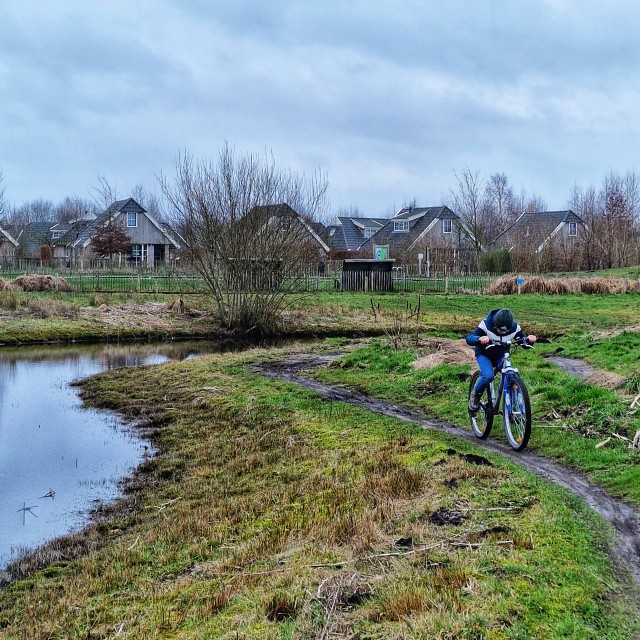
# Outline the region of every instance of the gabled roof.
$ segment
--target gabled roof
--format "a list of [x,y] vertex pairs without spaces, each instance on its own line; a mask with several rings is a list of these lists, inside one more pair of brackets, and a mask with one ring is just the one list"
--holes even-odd
[[389,220],[389,218],[358,218],[346,216],[337,216],[327,228],[323,231],[322,236],[332,249],[337,250],[357,250],[361,244],[369,238],[365,236],[365,229],[371,229],[380,230]]
[[0,228],[0,233],[6,240],[12,244],[17,247],[19,244],[18,242],[9,231],[1,227]]
[[31,222],[25,225],[20,232],[17,239],[27,255],[37,255],[41,246],[50,242],[50,229],[57,223],[50,221],[42,221],[38,222]]
[[129,213],[139,213],[145,215],[148,219],[163,235],[167,240],[167,244],[171,244],[178,248],[181,246],[174,236],[178,234],[168,234],[161,224],[138,203],[132,197],[125,200],[116,201],[94,220],[88,221],[87,225],[80,229],[76,228],[77,233],[74,238],[67,242],[62,242],[62,238],[55,244],[68,244],[72,246],[78,246],[87,247],[98,228],[118,219],[120,217]]
[[492,245],[497,246],[513,245],[514,241],[530,238],[529,242],[532,249],[539,251],[545,243],[557,233],[563,225],[574,222],[580,224],[584,224],[583,220],[571,210],[557,211],[525,212],[520,215],[514,223],[493,240]]
[[264,217],[265,221],[275,217],[293,216],[299,221],[310,235],[320,246],[326,253],[330,250],[329,246],[324,242],[320,236],[306,220],[287,203],[275,204],[256,206],[251,209],[247,215],[258,215]]
[[[436,207],[408,207],[401,210],[392,218],[388,220],[382,229],[369,239],[362,243],[361,248],[368,243],[379,245],[386,245],[400,247],[404,250],[410,248],[415,242],[419,238],[432,227],[437,220],[444,219],[450,219],[459,221],[459,217],[445,205]],[[409,225],[409,231],[395,231],[395,224],[399,221],[407,221]]]

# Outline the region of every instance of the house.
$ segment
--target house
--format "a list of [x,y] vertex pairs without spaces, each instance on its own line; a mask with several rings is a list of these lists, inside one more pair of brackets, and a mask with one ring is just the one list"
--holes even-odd
[[523,212],[515,222],[498,236],[488,247],[489,251],[506,250],[511,255],[511,269],[516,270],[538,271],[559,270],[573,270],[582,268],[583,257],[587,239],[587,228],[585,222],[571,210],[557,211]]
[[21,258],[26,258],[39,259],[41,256],[40,250],[42,246],[51,246],[51,239],[50,230],[56,223],[52,221],[38,221],[36,222],[30,222],[16,230],[15,237],[18,243],[16,254]]
[[65,259],[67,263],[81,265],[86,261],[96,257],[93,251],[91,242],[99,228],[112,224],[119,225],[130,239],[131,243],[125,259],[128,263],[150,265],[164,264],[173,260],[183,245],[178,234],[157,220],[132,198],[115,202],[93,221],[79,221],[73,225],[60,237],[52,241],[54,249],[54,257]]
[[275,230],[280,232],[278,236],[282,242],[294,242],[306,251],[310,260],[325,260],[330,250],[330,248],[315,228],[316,224],[307,220],[286,203],[280,204],[266,205],[253,207],[247,215],[247,221],[254,226],[258,232],[267,230],[271,232]]
[[362,244],[380,230],[389,220],[389,218],[373,218],[342,216],[336,216],[329,225],[325,228],[321,234],[322,239],[330,248],[331,252],[330,257],[336,256],[339,257],[343,254],[347,254],[358,250]]
[[12,264],[16,254],[16,251],[19,246],[18,241],[13,237],[9,231],[1,227],[0,228],[0,261],[4,263],[10,263]]
[[[475,254],[473,250],[472,234],[457,215],[445,205],[435,207],[406,207],[399,211],[393,218],[386,220],[384,226],[359,247],[359,253],[365,257],[375,258],[379,255],[385,258],[394,259],[398,265],[419,265],[424,261],[425,267],[431,267],[435,271],[466,269],[475,267]],[[384,247],[384,251],[380,253],[379,249]]]

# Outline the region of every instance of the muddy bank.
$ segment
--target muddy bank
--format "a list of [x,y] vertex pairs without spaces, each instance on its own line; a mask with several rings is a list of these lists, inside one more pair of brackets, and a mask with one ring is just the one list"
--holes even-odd
[[527,450],[520,453],[515,452],[507,445],[492,439],[478,440],[467,427],[442,421],[427,420],[419,412],[401,405],[386,402],[349,390],[328,386],[300,374],[304,371],[310,371],[329,362],[339,356],[314,356],[298,355],[275,362],[266,362],[251,369],[264,375],[298,384],[316,392],[328,400],[346,402],[388,416],[411,422],[427,429],[434,429],[466,440],[483,449],[506,456],[515,463],[543,478],[551,481],[575,494],[610,523],[617,535],[617,545],[611,552],[611,558],[616,566],[626,568],[638,584],[640,584],[640,528],[637,510],[629,504],[611,496],[577,472]]

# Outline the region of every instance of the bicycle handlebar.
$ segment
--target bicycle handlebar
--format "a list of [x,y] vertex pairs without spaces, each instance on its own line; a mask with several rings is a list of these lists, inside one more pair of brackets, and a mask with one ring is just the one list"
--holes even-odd
[[488,345],[499,345],[503,346],[508,345],[510,348],[512,344],[519,346],[524,349],[533,349],[534,345],[529,343],[522,339],[516,340],[498,340],[490,339]]

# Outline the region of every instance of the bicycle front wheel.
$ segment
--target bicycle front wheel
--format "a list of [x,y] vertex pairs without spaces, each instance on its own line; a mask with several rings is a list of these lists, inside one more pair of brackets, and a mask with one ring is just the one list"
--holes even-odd
[[[475,436],[481,439],[486,439],[489,435],[492,428],[494,415],[493,406],[489,394],[489,388],[482,394],[480,407],[476,412],[469,410],[469,416],[472,429]],[[475,371],[471,379],[469,389],[469,396],[471,395],[480,376],[480,371]]]
[[504,381],[503,421],[506,437],[511,447],[517,451],[522,451],[527,445],[530,438],[532,420],[530,402],[528,392],[521,378],[516,374],[510,374]]

